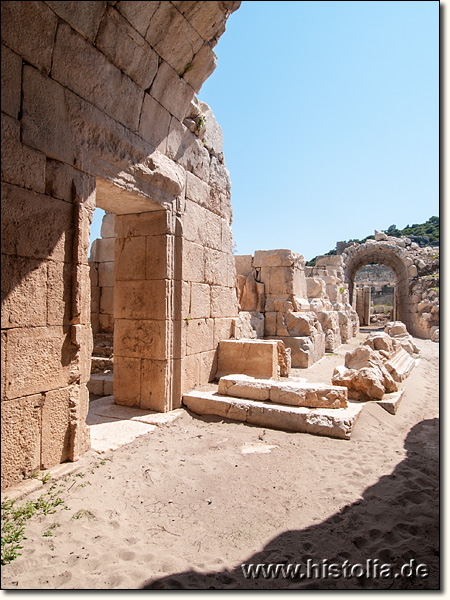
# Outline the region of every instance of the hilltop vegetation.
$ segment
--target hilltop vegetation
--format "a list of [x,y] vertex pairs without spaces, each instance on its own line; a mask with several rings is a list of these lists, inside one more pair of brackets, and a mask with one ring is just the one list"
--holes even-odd
[[[386,230],[381,230],[386,234],[393,237],[400,237],[404,236],[409,238],[412,242],[416,242],[420,247],[431,246],[439,246],[439,216],[433,216],[424,223],[420,224],[407,225],[405,228],[399,230],[395,224],[389,226]],[[370,235],[362,239],[351,239],[344,242],[348,244],[355,243],[363,243],[370,239],[375,239],[375,235]],[[314,266],[316,261],[317,256],[306,263],[306,266]],[[336,254],[336,249],[332,249],[324,255],[332,255]]]

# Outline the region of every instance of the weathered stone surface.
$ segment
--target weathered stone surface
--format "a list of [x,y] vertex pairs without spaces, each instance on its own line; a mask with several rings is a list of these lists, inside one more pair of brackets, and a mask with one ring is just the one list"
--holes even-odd
[[168,350],[166,346],[166,321],[148,320],[116,319],[114,323],[114,353],[115,357],[140,358],[146,358],[160,360],[166,360]]
[[188,85],[168,63],[162,62],[159,69],[150,91],[152,97],[171,113],[181,124],[187,112],[194,93],[194,91],[189,84]]
[[311,408],[347,408],[347,390],[336,386],[327,386],[323,384],[315,384],[290,380],[283,382],[264,379],[258,379],[243,375],[230,375],[219,378],[218,394],[242,398],[264,401],[270,400],[271,402],[293,406],[303,406]]
[[146,259],[147,237],[129,237],[119,239],[115,242],[111,239],[94,240],[91,249],[91,260],[104,264],[111,261],[111,252],[114,263],[114,275],[116,281],[129,280],[144,280],[146,277]]
[[389,322],[385,327],[385,333],[395,340],[401,345],[403,349],[407,351],[410,354],[418,354],[419,350],[412,337],[407,331],[406,326],[401,322],[395,321],[397,322]]
[[252,267],[253,255],[235,255],[234,257],[236,269],[237,274],[246,277],[252,272],[253,266]]
[[401,382],[408,377],[415,366],[416,362],[410,355],[409,353],[402,348],[399,348],[392,356],[386,359],[384,363],[388,371],[396,382]]
[[44,396],[42,412],[42,439],[41,468],[46,469],[69,459],[70,443],[70,396],[73,390],[71,387],[63,389],[47,392]]
[[186,324],[186,352],[188,355],[206,351],[214,350],[214,320],[202,318],[200,319],[191,319]]
[[1,107],[2,111],[17,120],[19,114],[21,101],[22,62],[20,56],[13,52],[6,46],[2,44],[1,49]]
[[280,369],[280,377],[289,377],[291,369],[291,349],[286,347],[284,343],[280,340],[277,340],[278,362]]
[[231,288],[220,286],[211,286],[211,317],[233,317],[237,315],[237,301],[235,288]]
[[96,40],[96,46],[118,67],[124,72],[138,85],[143,89],[149,89],[156,75],[158,67],[158,56],[142,36],[112,7],[108,7],[105,15],[102,20]]
[[151,144],[157,149],[165,154],[167,147],[167,138],[172,117],[170,113],[154,99],[151,95],[146,93],[144,97],[144,101],[139,126],[139,135]]
[[225,314],[211,315],[211,289],[208,284],[192,283],[191,286],[190,319],[207,318],[211,316],[229,316]]
[[217,59],[209,44],[204,44],[193,58],[183,76],[184,80],[193,88],[196,93],[200,92],[201,87],[204,82],[215,69],[217,64]]
[[211,414],[238,421],[245,422],[262,427],[315,434],[344,439],[349,439],[356,421],[364,405],[355,403],[344,409],[311,409],[303,407],[285,406],[251,400],[234,399],[209,392],[196,391],[183,395],[183,403],[190,410],[198,414],[205,415]]
[[52,54],[58,20],[57,16],[42,2],[25,3],[21,2],[3,2],[1,6],[2,40],[9,48],[19,55],[24,57],[29,63],[36,66],[45,73],[49,73],[52,62]]
[[325,355],[325,335],[322,333],[318,333],[307,337],[300,337],[282,336],[280,337],[270,336],[270,339],[281,339],[287,347],[291,349],[291,359],[293,368],[306,368],[311,366]]
[[268,377],[276,379],[279,379],[278,355],[278,351],[276,342],[256,340],[223,340],[219,342],[218,355],[218,363],[217,378],[230,374],[239,373],[248,375]]
[[385,393],[396,392],[398,388],[397,384],[389,373],[382,361],[378,352],[373,350],[367,346],[359,346],[352,351],[347,353],[345,357],[345,366],[338,366],[333,373],[332,382],[335,385],[348,387],[349,398],[365,400],[377,399],[381,400]]
[[246,276],[237,275],[237,285],[239,308],[242,311],[246,311],[263,312],[265,308],[265,285],[256,281],[253,272]]
[[307,277],[306,280],[307,288],[307,292],[308,298],[324,298],[326,295],[326,287],[325,283],[321,278],[317,277]]
[[96,36],[100,22],[104,13],[107,3],[103,1],[85,1],[79,6],[70,3],[50,0],[46,0],[46,4],[59,16],[84,37],[88,38],[92,43]]
[[1,473],[2,489],[7,486],[19,481],[40,467],[41,437],[41,419],[43,398],[41,394],[37,394],[2,402],[1,421],[2,466]]

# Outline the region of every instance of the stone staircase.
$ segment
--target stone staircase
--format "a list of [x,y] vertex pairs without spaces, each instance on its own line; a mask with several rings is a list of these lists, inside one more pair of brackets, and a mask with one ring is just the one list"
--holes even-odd
[[347,389],[317,384],[308,384],[305,380],[291,379],[280,381],[269,379],[258,379],[241,375],[234,375],[220,378],[218,386],[209,385],[207,389],[198,389],[183,395],[183,404],[194,413],[202,415],[213,415],[258,426],[295,432],[309,433],[343,439],[350,439],[356,421],[364,407],[365,403],[356,401],[347,401]]
[[99,333],[94,336],[94,345],[91,366],[91,377],[88,383],[88,387],[90,394],[97,396],[107,396],[113,394],[113,333]]

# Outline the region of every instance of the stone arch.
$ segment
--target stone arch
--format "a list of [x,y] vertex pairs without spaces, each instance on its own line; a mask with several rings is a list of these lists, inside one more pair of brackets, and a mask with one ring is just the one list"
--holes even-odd
[[403,248],[385,241],[379,241],[368,240],[366,243],[352,246],[343,251],[345,281],[349,286],[349,295],[353,304],[355,289],[354,285],[356,274],[361,268],[369,264],[373,263],[385,265],[393,271],[396,277],[395,314],[395,318],[404,322],[409,330],[411,327],[410,317],[409,294],[410,278],[409,269],[411,262],[408,258],[407,253]]

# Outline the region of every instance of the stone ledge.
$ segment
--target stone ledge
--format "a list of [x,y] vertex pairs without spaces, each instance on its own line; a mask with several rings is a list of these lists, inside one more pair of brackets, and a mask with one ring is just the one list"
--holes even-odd
[[350,439],[355,423],[365,405],[364,403],[350,403],[347,409],[310,409],[303,407],[294,407],[250,400],[236,399],[206,391],[193,391],[183,396],[183,404],[194,413],[202,415],[213,415],[262,427],[302,433],[308,433],[342,439]]

